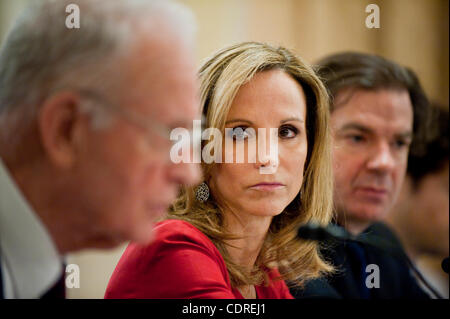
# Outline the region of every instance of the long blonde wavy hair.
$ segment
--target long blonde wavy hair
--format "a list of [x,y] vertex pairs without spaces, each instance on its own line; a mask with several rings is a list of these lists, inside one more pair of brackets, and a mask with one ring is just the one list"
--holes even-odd
[[[308,149],[303,182],[300,192],[282,213],[273,218],[254,268],[250,272],[232,261],[227,251],[227,240],[236,239],[235,235],[224,230],[222,210],[214,199],[214,194],[204,203],[195,199],[195,187],[185,187],[166,218],[182,219],[192,224],[209,237],[221,253],[225,261],[233,287],[255,284],[268,284],[267,269],[278,267],[282,279],[287,280],[300,287],[305,281],[333,271],[333,267],[321,258],[318,243],[296,239],[297,228],[307,222],[312,221],[326,225],[332,217],[332,177],[329,126],[329,112],[327,91],[312,69],[302,59],[283,47],[276,48],[263,43],[245,42],[222,49],[206,61],[200,69],[199,74],[201,85],[201,108],[206,120],[206,127],[214,127],[224,132],[225,122],[233,101],[241,86],[251,80],[256,73],[276,69],[284,71],[298,82],[302,87],[306,96],[307,112],[306,124]],[[202,167],[205,180],[209,180],[215,163],[207,164],[203,162]]]

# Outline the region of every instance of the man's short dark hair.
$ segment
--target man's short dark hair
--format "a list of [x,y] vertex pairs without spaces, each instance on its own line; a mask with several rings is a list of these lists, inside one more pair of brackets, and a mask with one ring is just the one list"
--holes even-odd
[[423,146],[424,142],[427,138],[427,128],[429,121],[428,100],[420,83],[417,77],[413,71],[394,62],[377,55],[353,52],[345,52],[327,56],[316,63],[316,71],[326,86],[329,94],[331,103],[330,105],[332,113],[334,107],[333,103],[333,99],[344,89],[350,88],[372,90],[387,89],[404,89],[408,91],[413,109],[413,143],[411,147],[411,153],[422,154],[424,150]]
[[431,114],[432,124],[430,127],[430,138],[425,145],[425,153],[422,155],[418,155],[410,154],[408,160],[407,174],[411,177],[415,185],[418,185],[422,178],[429,174],[437,172],[444,169],[445,165],[449,163],[449,133],[448,131],[449,111],[442,106],[435,104],[431,104]]

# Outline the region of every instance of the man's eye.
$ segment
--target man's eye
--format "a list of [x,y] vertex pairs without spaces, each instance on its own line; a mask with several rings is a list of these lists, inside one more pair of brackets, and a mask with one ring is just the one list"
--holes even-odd
[[284,138],[292,138],[296,136],[297,136],[298,132],[297,128],[296,128],[292,126],[282,126],[279,130],[279,137]]
[[356,135],[350,135],[347,137],[351,142],[356,143],[361,143],[365,140],[363,136],[362,135],[358,135],[354,134]]
[[398,140],[396,141],[395,142],[395,147],[399,149],[407,147],[409,147],[409,142],[408,142],[404,140]]

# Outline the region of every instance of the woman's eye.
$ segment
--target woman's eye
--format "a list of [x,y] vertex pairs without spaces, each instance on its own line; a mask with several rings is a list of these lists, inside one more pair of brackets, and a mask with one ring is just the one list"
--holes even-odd
[[241,126],[237,126],[239,127],[234,127],[231,131],[230,129],[231,138],[232,136],[233,140],[240,141],[244,140],[250,137],[250,136],[249,132],[246,131],[247,127]]
[[279,137],[284,138],[291,138],[295,137],[298,133],[298,129],[292,126],[284,126],[279,129]]

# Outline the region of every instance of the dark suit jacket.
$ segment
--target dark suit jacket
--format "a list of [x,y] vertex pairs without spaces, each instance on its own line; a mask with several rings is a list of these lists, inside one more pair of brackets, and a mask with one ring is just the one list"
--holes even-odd
[[[364,245],[360,245],[365,256],[365,265],[375,264],[379,267],[380,287],[365,290],[368,295],[364,296],[361,292],[361,287],[365,285],[365,281],[361,280],[361,260],[354,255],[351,250],[350,244],[344,242],[335,244],[322,251],[324,257],[337,267],[337,272],[326,280],[322,279],[312,281],[307,284],[304,289],[291,289],[291,292],[295,298],[317,298],[322,295],[325,298],[366,299],[390,299],[397,298],[420,299],[428,299],[429,297],[419,286],[416,280],[411,274],[408,266],[406,262],[379,249],[371,246]],[[403,249],[401,244],[392,231],[385,225],[381,223],[376,223],[368,228],[364,233],[368,233],[372,236],[378,236],[388,241],[399,249]],[[368,274],[363,273],[364,278]]]

